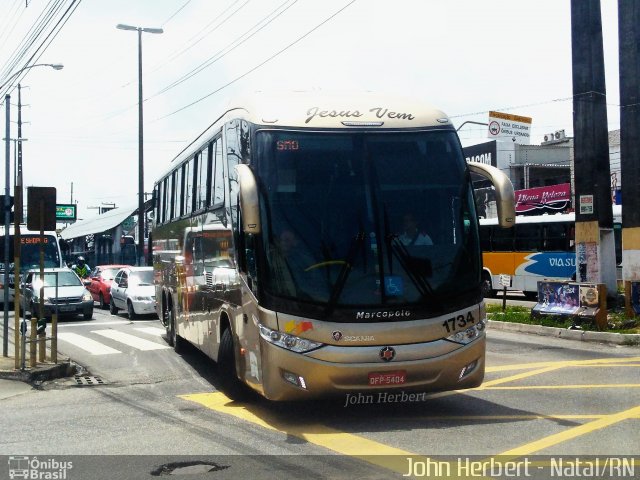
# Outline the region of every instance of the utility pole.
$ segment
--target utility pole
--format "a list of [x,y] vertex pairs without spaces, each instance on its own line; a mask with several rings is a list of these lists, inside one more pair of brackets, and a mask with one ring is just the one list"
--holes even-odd
[[[22,187],[22,141],[21,90],[21,85],[18,83],[18,137],[16,146],[17,154],[17,158],[15,166],[14,199],[14,302],[14,343],[17,353],[19,344],[20,300],[21,293],[20,288],[21,254],[21,240],[20,223],[22,222],[23,214]],[[18,363],[21,355],[15,354],[15,369],[19,367]]]
[[9,199],[10,187],[10,101],[10,96],[8,93],[5,97],[6,118],[5,135],[5,184],[4,207],[4,267],[4,287],[3,291],[4,295],[3,302],[4,309],[3,332],[3,356],[8,357],[8,338],[9,304],[9,268],[10,238],[9,234],[10,214],[9,209],[10,203]]
[[622,196],[623,279],[625,283],[625,301],[627,308],[627,316],[634,316],[631,307],[631,282],[640,282],[640,199],[638,195],[640,184],[640,48],[638,41],[640,34],[640,0],[618,0],[619,37],[619,56],[621,148],[621,174],[623,179]]
[[610,186],[610,174],[603,47],[600,0],[571,0],[572,72],[573,79],[574,135],[575,198],[576,222],[575,234],[576,246],[576,277],[579,282],[606,284],[607,296],[615,296],[617,290],[612,205]]

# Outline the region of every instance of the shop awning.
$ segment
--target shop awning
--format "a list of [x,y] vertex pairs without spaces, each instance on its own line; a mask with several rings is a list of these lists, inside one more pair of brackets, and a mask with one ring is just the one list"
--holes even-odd
[[121,224],[129,217],[138,211],[137,205],[133,207],[119,207],[91,218],[78,221],[61,231],[61,235],[62,239],[67,240],[76,238],[92,234],[99,234],[109,230]]

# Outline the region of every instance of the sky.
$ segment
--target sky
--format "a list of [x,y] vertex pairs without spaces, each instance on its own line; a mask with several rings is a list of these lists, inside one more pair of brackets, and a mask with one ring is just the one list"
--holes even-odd
[[[447,113],[457,128],[467,121],[487,122],[489,110],[532,117],[531,142],[538,145],[546,134],[563,129],[572,137],[572,101],[570,0],[392,0],[75,0],[27,0],[0,0],[0,73],[46,7],[55,1],[63,8],[78,5],[37,63],[63,63],[64,69],[57,71],[47,67],[33,67],[22,80],[22,121],[24,186],[56,186],[58,203],[77,202],[79,219],[96,216],[98,207],[113,204],[119,207],[137,206],[138,183],[138,83],[137,32],[116,29],[117,23],[163,29],[163,34],[143,33],[144,178],[145,192],[151,192],[155,180],[168,169],[170,160],[211,123],[228,98],[239,92],[270,89],[369,91],[421,98]],[[619,129],[617,0],[601,0],[609,130]],[[459,132],[463,147],[488,141],[486,127],[467,123]],[[17,138],[17,89],[11,92],[11,138]],[[2,84],[14,71],[0,78]],[[3,128],[6,109],[2,107]]]

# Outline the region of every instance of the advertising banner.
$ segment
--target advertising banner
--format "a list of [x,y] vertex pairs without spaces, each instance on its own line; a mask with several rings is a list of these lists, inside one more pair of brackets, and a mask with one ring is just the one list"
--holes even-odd
[[523,213],[532,211],[549,209],[561,211],[569,206],[571,199],[570,183],[559,184],[520,190],[515,190],[516,208],[516,213]]
[[578,284],[572,283],[547,281],[549,282],[538,282],[538,304],[534,307],[534,311],[541,313],[547,313],[571,315],[576,314],[580,306],[580,289]]

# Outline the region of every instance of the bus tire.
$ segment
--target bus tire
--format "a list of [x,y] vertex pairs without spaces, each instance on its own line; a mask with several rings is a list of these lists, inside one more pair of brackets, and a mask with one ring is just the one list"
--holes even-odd
[[185,340],[181,336],[177,334],[177,330],[176,323],[177,321],[174,310],[171,305],[168,310],[169,322],[169,344],[173,347],[175,352],[179,354],[184,351],[184,346]]
[[218,377],[223,391],[231,400],[244,400],[247,395],[247,389],[240,381],[237,376],[233,339],[230,328],[226,328],[222,335],[219,348],[217,367]]

